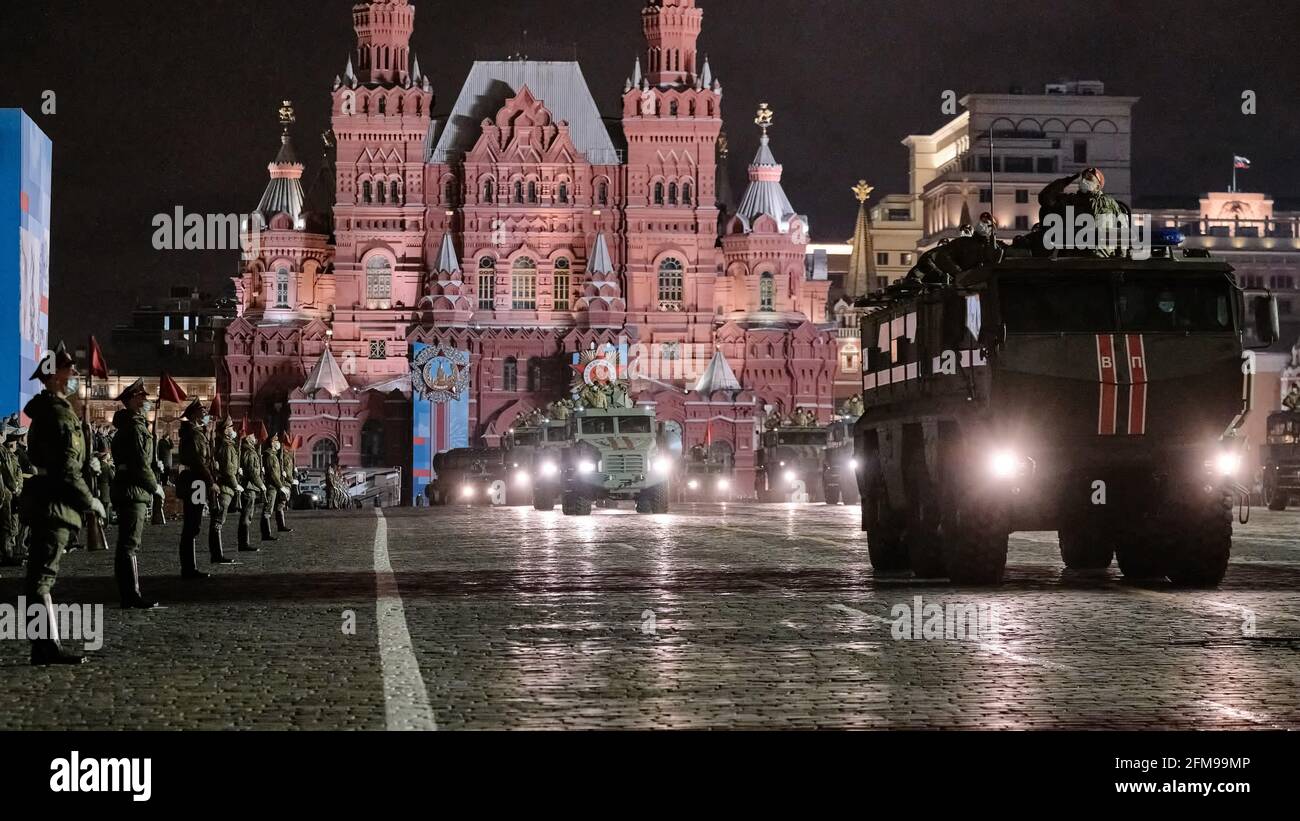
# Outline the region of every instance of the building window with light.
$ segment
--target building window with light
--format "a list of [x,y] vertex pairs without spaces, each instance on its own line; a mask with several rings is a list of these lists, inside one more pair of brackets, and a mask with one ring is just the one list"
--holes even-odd
[[477,280],[478,306],[479,310],[494,310],[495,304],[495,261],[490,257],[482,257],[479,262]]
[[682,307],[684,284],[684,267],[682,262],[675,258],[669,257],[660,264],[658,274],[658,286],[659,306],[661,311],[678,311]]
[[275,303],[278,308],[289,308],[289,272],[287,268],[282,267],[277,270],[275,283],[276,291]]
[[567,258],[558,258],[555,263],[554,284],[554,311],[570,311],[571,263]]
[[368,261],[366,268],[366,296],[368,300],[387,300],[391,298],[392,292],[392,267],[387,257],[377,256]]
[[513,310],[536,310],[537,304],[536,298],[537,288],[537,269],[535,261],[527,257],[522,257],[515,261],[512,268],[511,296]]
[[773,311],[775,291],[773,274],[769,271],[762,274],[760,278],[760,311]]

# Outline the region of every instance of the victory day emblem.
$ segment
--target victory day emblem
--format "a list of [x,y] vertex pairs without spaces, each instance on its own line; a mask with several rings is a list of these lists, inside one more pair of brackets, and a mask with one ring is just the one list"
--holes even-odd
[[412,384],[419,398],[435,402],[448,402],[458,400],[469,388],[470,373],[469,368],[470,352],[453,349],[439,344],[427,347],[418,353],[411,365]]

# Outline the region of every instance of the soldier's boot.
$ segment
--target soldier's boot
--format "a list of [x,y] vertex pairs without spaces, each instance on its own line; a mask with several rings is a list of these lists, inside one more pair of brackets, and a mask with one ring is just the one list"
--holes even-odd
[[31,644],[31,664],[35,666],[58,665],[79,665],[90,661],[86,656],[64,649],[60,642],[58,634],[58,624],[51,595],[47,593],[42,597],[47,621],[47,639],[32,639]]
[[280,532],[291,532],[294,530],[287,525],[285,509],[277,509],[275,514],[276,518],[277,530]]
[[251,545],[250,533],[251,527],[247,521],[241,517],[238,521],[237,528],[237,540],[239,552],[259,552],[259,548],[255,547]]
[[144,598],[139,589],[138,561],[135,557],[127,556],[118,556],[115,561],[115,570],[122,609],[154,609],[158,607],[158,603]]
[[271,516],[265,513],[261,518],[261,537],[262,541],[276,541],[279,539],[271,532]]
[[183,535],[180,544],[179,555],[182,571],[182,579],[202,579],[209,578],[210,574],[197,570],[196,547],[197,537]]
[[210,560],[212,564],[230,565],[237,564],[236,559],[225,557],[223,547],[221,529],[211,528],[209,532],[209,540]]

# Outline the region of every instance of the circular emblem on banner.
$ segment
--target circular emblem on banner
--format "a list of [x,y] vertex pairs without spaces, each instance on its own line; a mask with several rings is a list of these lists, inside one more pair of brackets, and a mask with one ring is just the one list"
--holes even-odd
[[422,399],[437,402],[449,402],[458,400],[468,392],[470,377],[470,355],[468,351],[461,351],[439,344],[426,347],[416,355],[411,364],[412,385],[417,395]]

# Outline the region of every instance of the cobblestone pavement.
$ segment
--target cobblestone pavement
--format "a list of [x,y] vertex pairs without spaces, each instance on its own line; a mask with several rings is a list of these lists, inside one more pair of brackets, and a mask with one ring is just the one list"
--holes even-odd
[[[960,589],[938,582],[872,576],[855,508],[817,506],[699,505],[660,517],[605,509],[584,520],[525,509],[411,509],[293,516],[295,532],[206,581],[183,582],[177,577],[176,524],[149,529],[142,565],[145,591],[171,607],[150,613],[117,610],[109,554],[77,552],[66,559],[57,601],[105,603],[106,636],[91,665],[72,669],[30,669],[25,642],[0,641],[0,729],[53,728],[595,728],[1300,728],[1300,513],[1254,510],[1250,525],[1238,526],[1233,566],[1219,591],[1193,591],[1121,581],[1118,572],[1074,573],[1062,570],[1053,533],[1016,534],[1012,541],[1007,585],[996,590]],[[922,605],[972,605],[996,621],[972,638],[894,639],[895,608]],[[0,601],[13,603],[19,590],[16,570],[0,569]]]

